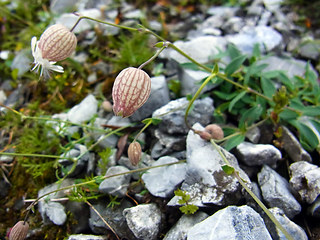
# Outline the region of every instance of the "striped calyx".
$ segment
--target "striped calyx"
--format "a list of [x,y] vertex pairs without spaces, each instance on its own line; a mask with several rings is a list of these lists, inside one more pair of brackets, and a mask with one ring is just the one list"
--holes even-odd
[[9,236],[9,240],[22,240],[26,238],[28,232],[29,226],[28,222],[20,221],[14,225],[10,231]]
[[49,61],[53,61],[55,62],[63,60],[70,56],[75,49],[77,44],[77,39],[74,33],[64,26],[60,24],[56,24],[51,26],[41,35],[38,46],[41,50],[42,56],[43,59],[47,59]]
[[130,116],[146,102],[150,95],[151,87],[151,80],[147,73],[140,69],[130,67],[121,71],[116,78],[114,83],[112,92],[113,104],[113,111],[117,116],[128,117]]
[[134,141],[129,145],[128,152],[128,156],[130,161],[133,166],[135,166],[139,163],[141,156],[142,151],[141,146],[138,142]]

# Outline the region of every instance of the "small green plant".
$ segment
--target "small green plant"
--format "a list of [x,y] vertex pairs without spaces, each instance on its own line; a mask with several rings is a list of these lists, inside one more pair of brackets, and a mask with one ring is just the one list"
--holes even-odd
[[190,195],[185,191],[180,190],[182,189],[178,189],[174,191],[175,196],[179,197],[178,203],[181,205],[184,205],[179,208],[182,213],[187,214],[194,214],[198,209],[199,208],[195,205],[189,203],[190,197]]

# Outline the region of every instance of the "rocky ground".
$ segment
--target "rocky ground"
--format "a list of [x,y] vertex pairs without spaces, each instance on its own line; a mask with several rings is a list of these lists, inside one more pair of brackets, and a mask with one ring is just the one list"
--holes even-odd
[[[104,157],[90,147],[88,139],[76,143],[60,157],[80,157],[75,165],[69,159],[59,159],[60,177],[75,166],[74,171],[57,184],[54,179],[40,184],[45,186],[35,193],[25,193],[13,200],[9,198],[16,189],[8,171],[3,171],[4,177],[1,181],[1,203],[6,207],[1,209],[3,234],[16,222],[23,219],[25,209],[28,205],[24,201],[76,183],[83,179],[96,176],[117,174],[140,168],[187,160],[179,164],[137,172],[106,179],[100,182],[96,191],[103,196],[89,200],[70,198],[70,191],[62,191],[48,196],[35,207],[35,211],[30,218],[30,228],[27,239],[58,239],[62,236],[69,240],[117,239],[110,228],[122,239],[286,239],[249,195],[243,189],[236,178],[226,175],[221,168],[224,164],[222,157],[209,142],[202,139],[185,125],[184,117],[189,95],[195,94],[201,80],[210,75],[206,72],[196,69],[184,68],[190,61],[171,49],[166,49],[158,58],[162,71],[157,75],[155,68],[150,71],[152,84],[151,95],[147,103],[129,118],[116,117],[110,110],[107,101],[101,101],[99,94],[101,74],[108,74],[113,71],[107,61],[92,62],[85,46],[94,45],[97,40],[96,33],[118,36],[120,29],[86,21],[82,21],[75,31],[83,51],[77,52],[70,58],[80,65],[91,69],[85,80],[91,87],[82,98],[65,111],[52,114],[51,118],[69,121],[77,125],[65,127],[53,122],[54,129],[65,141],[76,135],[83,136],[90,135],[91,144],[97,143],[98,149],[109,149],[108,162],[104,163]],[[83,15],[112,22],[131,25],[144,18],[146,9],[154,16],[161,16],[165,11],[168,20],[160,23],[156,17],[149,19],[149,27],[158,32],[167,31],[174,44],[200,63],[210,62],[216,56],[227,50],[229,44],[233,44],[244,54],[251,56],[257,43],[264,57],[259,63],[269,65],[262,71],[284,70],[289,78],[296,76],[303,76],[309,63],[311,71],[318,77],[320,48],[319,40],[320,30],[298,24],[299,15],[281,1],[268,0],[243,1],[235,6],[209,6],[194,4],[183,8],[173,7],[164,0],[147,7],[123,2],[115,8],[110,0],[90,1],[51,1],[49,9],[55,16],[51,23],[61,23],[71,29],[78,16],[64,11],[71,9]],[[284,125],[281,139],[275,142],[272,125],[262,125],[247,133],[245,140],[230,151],[223,150],[224,155],[261,200],[265,203],[278,220],[294,239],[320,239],[320,180],[319,155],[316,151],[308,152],[303,148],[295,131]],[[103,129],[127,126],[131,123],[138,123],[128,134],[142,128],[141,120],[151,117],[161,119],[160,123],[147,129],[139,138],[144,143],[142,159],[138,166],[132,166],[125,152],[117,156],[117,149],[126,149],[128,145],[122,137],[130,134],[114,135],[105,138],[104,133],[81,126],[86,124]],[[207,94],[196,100],[188,119],[194,129],[201,130],[208,124],[215,122],[216,99],[208,93],[217,86],[209,85],[203,90]],[[24,106],[28,99],[26,88],[31,87],[22,81],[15,87],[10,86],[10,79],[3,79],[0,73],[0,103],[13,108]],[[11,70],[18,69],[17,78],[22,78],[30,71],[30,48],[16,53],[11,66]],[[200,208],[195,214],[187,215],[179,211],[181,204],[173,192],[179,188],[191,196],[188,202]],[[10,165],[9,170],[15,171],[11,164],[15,161],[13,156],[0,156],[0,163]],[[169,85],[176,78],[180,83],[179,97]],[[9,137],[3,127],[0,143],[1,148],[5,147]],[[2,49],[0,56],[4,61],[9,53]],[[8,112],[6,108],[1,108],[3,119]],[[230,62],[229,58],[224,58],[224,62]],[[9,217],[14,212],[20,213]]]

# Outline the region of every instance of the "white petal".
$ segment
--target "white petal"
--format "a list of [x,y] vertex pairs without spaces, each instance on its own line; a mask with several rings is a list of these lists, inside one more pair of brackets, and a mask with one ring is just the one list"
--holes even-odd
[[37,42],[37,38],[35,37],[34,36],[31,40],[31,48],[33,57],[35,57],[35,50]]

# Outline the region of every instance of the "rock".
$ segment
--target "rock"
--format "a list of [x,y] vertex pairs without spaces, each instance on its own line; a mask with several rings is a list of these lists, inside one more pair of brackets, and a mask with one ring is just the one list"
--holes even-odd
[[298,48],[299,52],[300,55],[305,58],[315,60],[319,59],[320,53],[320,43],[315,40],[311,40],[304,42],[301,47]]
[[[294,240],[308,240],[308,238],[304,230],[298,225],[292,221],[286,216],[282,210],[276,207],[268,209],[275,217],[279,222],[281,224]],[[280,229],[275,227],[274,223],[267,217],[266,216],[264,220],[265,222],[267,227],[273,239],[286,240],[288,240]]]
[[265,6],[268,10],[273,12],[278,10],[283,2],[283,0],[263,0],[263,2]]
[[254,144],[247,142],[241,142],[236,148],[236,152],[235,154],[238,158],[240,160],[244,163],[249,166],[260,166],[266,164],[272,167],[275,167],[277,162],[281,160],[282,156],[281,152],[275,147],[273,145],[265,144]]
[[147,100],[145,104],[134,113],[130,118],[133,121],[140,121],[148,117],[150,117],[155,110],[165,105],[170,101],[168,85],[167,85],[165,77],[162,74],[161,76],[153,77],[151,79],[151,91],[149,99]]
[[163,239],[164,240],[185,240],[187,237],[187,231],[196,224],[202,221],[208,217],[208,216],[209,215],[204,212],[199,212],[199,211],[192,215],[182,215],[182,216],[178,221],[167,233]]
[[[224,205],[237,203],[242,197],[241,190],[242,188],[236,178],[230,175],[226,175],[222,169],[222,166],[226,164],[216,149],[211,143],[201,139],[199,135],[190,130],[187,139],[187,173],[185,180],[182,184],[181,189],[187,192],[190,196],[190,204],[193,204],[199,207],[207,206],[207,204]],[[250,179],[239,166],[235,157],[230,153],[220,148],[223,153],[232,166],[238,171],[240,176],[246,181],[248,186],[250,187]],[[169,206],[177,206],[178,204],[179,197],[175,196],[168,203]],[[205,129],[198,123],[192,126],[197,130],[201,130]]]
[[270,51],[280,46],[282,40],[282,35],[270,27],[266,26],[259,26],[253,27],[245,26],[238,34],[230,35],[226,36],[228,42],[234,44],[242,53],[251,55],[255,44],[259,44],[262,51]]
[[300,161],[290,165],[289,169],[291,174],[291,177],[289,182],[292,188],[296,191],[297,191],[302,201],[306,202],[310,204],[313,203],[320,193],[320,168],[317,166],[313,164],[304,161]]
[[0,104],[4,104],[5,100],[6,102],[7,97],[5,93],[1,88],[0,90]]
[[310,157],[309,153],[304,150],[300,143],[289,129],[284,126],[282,126],[282,135],[280,139],[278,140],[280,140],[282,144],[284,149],[291,159],[295,162],[303,161],[312,162],[311,155]]
[[[197,91],[201,85],[201,80],[202,80],[206,78],[210,75],[208,72],[192,70],[190,69],[179,68],[179,73],[178,71],[179,78],[181,85],[180,96],[185,96],[189,94],[194,95]],[[211,89],[212,89],[212,85],[207,84],[204,89],[203,91],[207,91]]]
[[248,138],[252,143],[257,144],[259,141],[261,136],[261,132],[259,128],[257,127],[256,127],[249,129],[246,133],[246,138]]
[[[172,165],[164,167],[158,168],[150,169],[142,175],[142,179],[145,184],[145,186],[151,194],[157,197],[167,198],[168,197],[172,197],[174,191],[180,183],[184,180],[186,172],[186,163],[179,163],[181,164]],[[151,165],[156,166],[164,164],[178,162],[177,158],[166,156],[160,158]]]
[[73,223],[71,227],[72,229],[72,233],[80,233],[87,232],[89,229],[89,225],[88,221],[90,214],[89,208],[87,204],[83,202],[73,201],[68,201],[65,207],[67,211],[68,212],[72,213],[72,216],[74,220],[76,220],[74,224]]
[[73,12],[78,10],[78,6],[81,1],[77,0],[51,0],[50,3],[50,11],[54,14],[58,15],[67,12]]
[[106,236],[89,235],[85,234],[74,234],[70,235],[67,239],[68,240],[107,240],[110,239]]
[[207,14],[210,15],[218,16],[222,16],[227,19],[235,15],[236,13],[239,9],[239,7],[235,7],[219,6],[213,6],[215,7],[211,7],[207,10]]
[[[67,216],[65,212],[65,207],[59,202],[54,202],[49,200],[51,200],[61,198],[66,196],[64,195],[66,195],[64,191],[57,191],[59,192],[52,193],[45,197],[46,201],[42,200],[38,202],[38,209],[44,222],[44,223],[48,223],[50,219],[50,221],[57,225],[62,225],[66,222]],[[73,180],[69,179],[65,179],[64,181],[58,184],[59,183],[54,183],[45,187],[38,192],[38,197],[39,197],[52,191],[72,185],[74,183]]]
[[[209,61],[215,55],[219,53],[218,48],[222,51],[226,50],[227,42],[224,37],[208,36],[201,36],[186,42],[180,40],[175,42],[174,41],[174,45],[179,48],[187,54],[192,58],[201,63],[205,63]],[[191,61],[184,57],[180,54],[172,49],[166,49],[159,55],[168,59],[173,59],[180,63],[186,63]]]
[[[107,193],[113,195],[113,196],[124,197],[127,191],[127,189],[129,185],[131,177],[131,174],[123,174],[125,175],[121,175],[109,178],[106,179],[101,182],[99,186],[99,191],[103,193]],[[129,171],[129,169],[123,166],[113,166],[109,168],[108,169],[105,175],[106,176],[123,173]]]
[[[63,170],[62,173],[64,177],[67,174],[68,177],[74,177],[82,173],[82,172],[86,167],[88,163],[90,155],[89,154],[86,146],[81,144],[76,144],[73,149],[61,155],[60,157],[64,157],[67,159],[59,159],[59,164],[63,165]],[[75,162],[67,158],[71,158],[76,159],[78,160]],[[74,164],[76,164],[75,168],[74,169]],[[80,158],[77,157],[81,156],[80,157]],[[73,170],[72,171],[72,172],[69,171]]]
[[270,240],[272,239],[267,229],[263,220],[258,213],[254,211],[251,207],[245,206],[230,206],[218,211],[214,214],[203,221],[195,225],[188,231],[187,236],[187,240],[222,240],[229,239],[227,240],[248,239],[259,239]]
[[[152,117],[159,118],[162,120],[158,126],[161,131],[170,134],[186,134],[189,130],[185,124],[184,117],[187,106],[189,101],[185,98],[181,98],[176,100],[171,101],[164,106],[158,109],[153,113]],[[213,104],[213,100],[208,97],[196,100],[194,103],[194,106],[193,110],[189,112],[188,119],[189,124],[192,125],[196,122],[198,122],[203,125],[208,125],[211,121],[214,109]]]
[[136,238],[141,239],[148,239],[152,240],[157,239],[159,231],[160,233],[161,221],[162,218],[160,209],[153,203],[149,204],[140,204],[134,207],[128,208],[123,211],[123,214],[130,229],[132,231]]
[[97,101],[93,95],[90,94],[85,98],[78,104],[71,108],[68,112],[67,117],[70,122],[79,124],[89,120],[97,113],[98,106],[98,102]]
[[243,18],[235,16],[234,17],[227,19],[227,21],[223,24],[222,28],[224,32],[228,34],[232,34],[240,32],[243,27],[245,26],[245,22],[244,22]]
[[17,69],[18,71],[18,72],[17,76],[20,77],[25,73],[30,70],[30,63],[32,62],[31,57],[30,51],[29,49],[25,49],[18,52],[14,58],[11,65],[11,69],[13,70]]
[[[265,72],[277,70],[284,70],[285,68],[286,74],[290,79],[296,75],[300,76],[304,76],[306,64],[307,64],[307,61],[294,59],[295,58],[288,58],[288,59],[275,56],[270,56],[268,57],[258,61],[258,65],[263,64],[268,64],[268,66],[261,71]],[[310,68],[316,75],[317,73],[316,72],[310,64]]]
[[[103,218],[111,227],[117,234],[121,239],[125,239],[136,240],[135,236],[133,234],[128,227],[126,220],[123,214],[124,209],[132,207],[132,205],[129,201],[125,200],[120,201],[120,205],[116,205],[113,207],[107,207],[107,204],[105,200],[103,200],[93,205],[94,208],[100,213]],[[89,225],[93,233],[98,234],[110,234],[110,229],[91,207],[90,212]]]
[[320,197],[317,197],[317,198],[313,203],[308,209],[308,214],[314,217],[320,218]]
[[163,153],[166,154],[170,153],[174,151],[180,151],[185,150],[185,146],[186,138],[184,135],[171,135],[167,133],[163,132],[158,129],[155,129],[154,134],[157,139],[158,139],[160,144],[161,144],[162,148],[161,152],[165,152]]
[[269,207],[277,207],[283,210],[290,219],[301,212],[301,207],[297,200],[294,197],[290,191],[290,187],[288,181],[280,175],[275,171],[266,165],[264,165],[260,173],[258,173],[258,180],[262,193],[263,199],[265,200]]
[[[57,19],[56,20],[56,24],[61,24],[65,26],[70,29],[74,26],[79,17],[72,13],[64,13]],[[77,25],[73,32],[76,33],[80,33],[94,28],[94,26],[98,24],[97,22],[84,19]],[[102,14],[100,10],[98,9],[84,9],[86,10],[79,11],[78,14],[82,16],[87,16],[96,19],[100,19]]]

